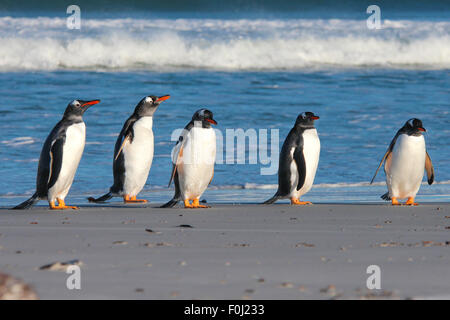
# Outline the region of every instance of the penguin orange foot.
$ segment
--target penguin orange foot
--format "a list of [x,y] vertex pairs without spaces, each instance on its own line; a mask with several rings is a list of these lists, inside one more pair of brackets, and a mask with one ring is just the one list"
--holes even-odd
[[185,199],[187,200],[184,200],[184,204],[185,208],[193,208],[195,207],[191,204],[189,199]]
[[416,206],[418,205],[419,204],[414,202],[414,197],[409,197],[406,203],[406,205],[415,206]]
[[205,205],[201,205],[199,202],[199,199],[194,199],[191,205],[190,200],[186,199],[188,200],[184,200],[185,209],[186,208],[210,208],[210,207]]
[[149,201],[141,199],[137,199],[136,196],[129,197],[131,196],[127,195],[125,196],[124,197],[124,203],[146,203]]
[[291,205],[305,205],[312,204],[312,202],[306,201],[301,201],[297,198],[291,198]]
[[392,205],[401,205],[399,201],[398,201],[396,197],[392,197],[391,202],[392,200]]
[[210,208],[210,207],[206,205],[202,205],[199,203],[199,199],[198,198],[193,200],[193,204],[192,204],[194,208]]
[[62,210],[71,209],[78,210],[79,208],[75,206],[66,206],[66,205],[64,201],[65,200],[57,199],[58,205],[56,206],[54,201],[50,201],[49,203],[51,211],[52,210]]

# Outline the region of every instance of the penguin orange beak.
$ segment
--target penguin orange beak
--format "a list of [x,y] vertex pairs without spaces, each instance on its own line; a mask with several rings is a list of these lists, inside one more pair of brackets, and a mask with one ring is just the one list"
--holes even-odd
[[86,109],[91,106],[99,103],[101,101],[99,100],[90,100],[92,101],[87,101],[82,104],[81,107],[85,107]]
[[217,122],[213,119],[205,119],[206,121],[212,124],[217,125]]
[[422,127],[418,127],[418,130],[424,132],[426,132],[426,129]]
[[312,116],[311,119],[316,120],[320,119],[320,117],[318,116]]
[[157,99],[156,102],[159,102],[167,100],[170,98],[170,95],[164,95],[166,96],[162,96]]

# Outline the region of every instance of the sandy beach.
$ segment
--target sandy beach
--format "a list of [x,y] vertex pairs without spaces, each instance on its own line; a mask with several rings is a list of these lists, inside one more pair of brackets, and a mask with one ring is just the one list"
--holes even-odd
[[[125,207],[118,203],[100,207],[86,206],[77,211],[50,212],[44,205],[28,211],[0,210],[0,271],[22,279],[33,287],[41,299],[289,299],[365,299],[450,298],[450,205],[445,203],[425,204],[416,207],[392,207],[386,204],[349,205],[343,204],[320,204],[300,207],[278,204],[269,206],[253,205],[215,205],[210,209],[204,210],[155,208],[156,204]],[[63,271],[40,270],[40,267],[53,263],[78,260],[81,265],[81,290],[68,290],[66,285],[67,274]],[[378,265],[381,269],[381,290],[366,289],[367,269],[368,265]]]

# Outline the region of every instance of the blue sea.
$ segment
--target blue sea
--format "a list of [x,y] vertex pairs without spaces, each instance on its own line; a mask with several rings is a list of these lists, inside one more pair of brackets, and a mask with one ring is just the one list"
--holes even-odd
[[[323,2],[255,1],[232,1],[226,4],[216,1],[134,1],[130,2],[78,1],[81,11],[81,29],[68,29],[66,7],[63,1],[5,1],[0,6],[0,206],[9,206],[19,203],[34,192],[36,171],[41,147],[49,132],[60,119],[68,103],[75,99],[101,99],[101,103],[88,110],[84,118],[87,128],[87,144],[67,202],[85,205],[87,196],[97,196],[106,192],[112,183],[112,160],[114,144],[121,127],[140,99],[147,95],[171,95],[171,99],[161,104],[154,117],[155,156],[149,177],[141,196],[156,203],[171,199],[173,189],[167,187],[171,171],[170,153],[174,143],[171,138],[174,130],[184,127],[196,110],[202,107],[211,109],[224,137],[227,129],[279,131],[279,141],[268,141],[281,145],[299,113],[311,111],[320,116],[316,124],[321,141],[321,156],[314,187],[303,199],[315,202],[382,202],[379,196],[385,192],[384,172],[380,172],[373,186],[369,182],[392,138],[405,121],[413,117],[421,118],[427,131],[425,138],[436,172],[436,183],[430,186],[424,183],[416,199],[420,202],[450,201],[450,1],[406,1],[401,4],[381,0],[381,29],[367,28],[366,1]],[[250,164],[247,154],[260,148],[258,144],[247,145],[245,163],[217,163],[213,182],[204,197],[209,203],[260,203],[276,191],[277,175],[261,175],[262,163]]]

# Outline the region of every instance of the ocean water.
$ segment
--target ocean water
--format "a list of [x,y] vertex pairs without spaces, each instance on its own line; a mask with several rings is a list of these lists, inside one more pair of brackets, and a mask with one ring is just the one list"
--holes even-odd
[[[101,1],[86,5],[90,10],[82,11],[81,30],[67,29],[65,8],[45,0],[42,7],[25,10],[7,1],[0,9],[0,207],[16,204],[34,192],[36,171],[41,147],[49,132],[61,117],[67,104],[74,99],[102,99],[101,103],[88,110],[84,118],[87,128],[87,145],[67,201],[83,204],[86,196],[104,194],[112,183],[112,154],[117,134],[139,100],[144,96],[170,94],[171,99],[161,104],[154,118],[155,156],[150,174],[142,196],[156,202],[168,201],[174,191],[166,187],[171,171],[170,152],[174,143],[171,138],[175,129],[183,128],[197,108],[206,107],[213,111],[220,131],[225,137],[227,129],[279,130],[279,141],[268,141],[281,145],[299,113],[310,110],[322,118],[316,122],[321,142],[321,156],[314,188],[303,199],[318,202],[356,202],[383,201],[378,197],[385,192],[384,172],[380,172],[373,186],[367,185],[395,132],[410,118],[417,117],[423,120],[428,151],[434,163],[437,183],[430,186],[424,184],[419,192],[418,201],[450,201],[449,149],[450,73],[450,14],[448,2],[432,2],[432,7],[413,6],[406,11],[388,6],[387,13],[382,9],[382,30],[367,29],[365,7],[349,5],[346,10],[335,7],[316,11],[287,6],[279,12],[272,10],[273,2],[267,1],[265,7],[251,7],[248,11],[200,6],[196,12],[189,11],[181,4],[173,10],[154,12],[139,1],[133,9],[123,6],[100,11]],[[248,152],[259,148],[253,145],[246,148],[246,164],[217,164],[212,185],[204,196],[209,202],[261,202],[276,192],[277,175],[261,175],[262,163],[249,164]]]

